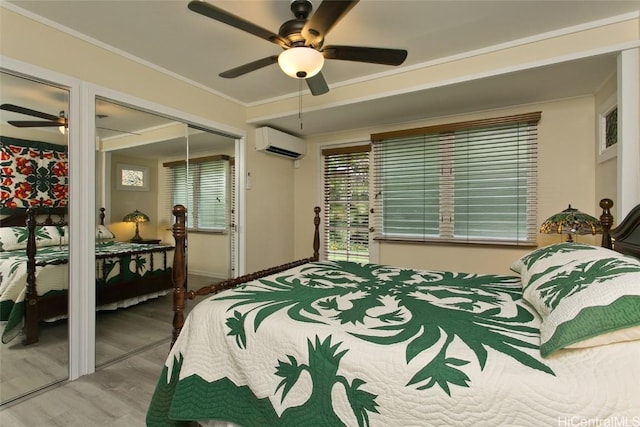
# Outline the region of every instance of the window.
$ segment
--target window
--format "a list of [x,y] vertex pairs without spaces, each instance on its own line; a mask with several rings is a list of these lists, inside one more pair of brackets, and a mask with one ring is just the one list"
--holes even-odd
[[536,217],[537,126],[541,115],[537,113],[422,128],[372,135],[375,175],[374,184],[376,239],[420,241],[434,241],[515,244],[535,244],[537,228]]
[[324,188],[324,252],[328,260],[346,260],[358,262],[369,262],[369,159],[370,145],[362,146],[327,149],[323,150]]
[[617,95],[613,93],[598,109],[598,130],[599,136],[598,140],[599,148],[598,152],[599,154],[599,162],[607,161],[617,156],[617,145],[618,139],[617,132],[618,118]]
[[168,182],[168,187],[171,193],[171,206],[181,204],[187,207],[187,228],[192,231],[226,232],[228,228],[230,217],[228,198],[229,192],[229,156],[219,155],[189,160],[188,166],[184,161],[165,163],[164,166],[170,168],[167,174]]

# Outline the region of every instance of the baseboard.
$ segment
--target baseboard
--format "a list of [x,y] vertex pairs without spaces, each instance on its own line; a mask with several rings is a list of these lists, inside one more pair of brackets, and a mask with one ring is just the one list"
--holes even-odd
[[203,276],[216,280],[225,280],[229,278],[225,275],[218,273],[220,272],[201,271],[189,269],[188,274],[191,275]]

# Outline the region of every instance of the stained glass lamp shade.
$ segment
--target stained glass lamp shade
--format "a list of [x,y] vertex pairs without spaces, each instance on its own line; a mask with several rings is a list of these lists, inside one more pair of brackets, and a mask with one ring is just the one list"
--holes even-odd
[[573,235],[583,235],[590,234],[594,235],[602,232],[602,226],[599,220],[592,216],[582,212],[577,209],[573,208],[569,204],[569,207],[561,212],[554,215],[545,220],[540,227],[540,232],[547,234],[568,234],[567,241],[573,243]]
[[145,214],[136,209],[135,211],[126,215],[123,219],[124,222],[130,222],[135,223],[135,233],[134,237],[129,241],[133,242],[138,242],[143,240],[139,234],[139,223],[146,222],[150,221],[149,217]]

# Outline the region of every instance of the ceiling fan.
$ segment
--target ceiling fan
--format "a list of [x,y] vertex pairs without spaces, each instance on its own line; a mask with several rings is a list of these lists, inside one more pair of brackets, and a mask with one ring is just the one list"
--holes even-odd
[[[57,116],[12,104],[1,104],[0,109],[43,119],[45,121],[35,120],[9,120],[8,123],[16,127],[24,128],[35,127],[58,127],[63,134],[68,127],[68,120],[63,109]],[[96,128],[135,135],[140,135],[139,133],[131,132],[122,130],[96,126]],[[105,115],[98,115],[95,117],[102,118],[108,117]]]
[[321,3],[314,14],[309,17],[312,7],[310,0],[292,0],[290,8],[296,18],[283,23],[277,34],[203,1],[195,0],[189,2],[188,8],[195,12],[254,35],[282,47],[285,51],[278,55],[272,55],[220,73],[219,76],[225,78],[234,78],[277,62],[285,73],[294,78],[305,79],[312,94],[319,95],[329,92],[329,88],[321,72],[325,59],[332,59],[397,66],[403,63],[407,55],[407,50],[367,47],[329,45],[323,47],[325,37],[338,21],[357,4],[359,0],[326,0]]
[[57,116],[23,107],[12,104],[0,104],[0,109],[43,119],[47,121],[23,120],[18,121],[12,120],[8,121],[8,123],[14,126],[19,127],[68,127],[68,122],[63,111]]

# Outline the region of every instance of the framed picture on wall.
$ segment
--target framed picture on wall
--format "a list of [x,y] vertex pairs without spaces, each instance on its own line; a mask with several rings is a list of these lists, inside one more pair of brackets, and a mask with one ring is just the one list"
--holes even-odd
[[617,156],[617,148],[618,136],[617,132],[618,126],[618,111],[616,95],[615,94],[610,97],[600,106],[597,119],[598,121],[598,147],[599,161],[602,162],[608,160]]
[[141,191],[149,191],[149,171],[148,167],[128,164],[117,164],[116,181],[116,187],[118,190]]

